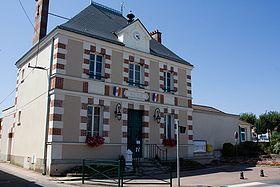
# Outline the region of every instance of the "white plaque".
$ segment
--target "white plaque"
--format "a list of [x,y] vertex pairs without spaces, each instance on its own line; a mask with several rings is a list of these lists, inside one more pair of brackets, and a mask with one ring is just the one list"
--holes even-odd
[[149,95],[146,93],[128,90],[127,89],[124,93],[124,94],[127,98],[136,100],[147,101],[149,99]]

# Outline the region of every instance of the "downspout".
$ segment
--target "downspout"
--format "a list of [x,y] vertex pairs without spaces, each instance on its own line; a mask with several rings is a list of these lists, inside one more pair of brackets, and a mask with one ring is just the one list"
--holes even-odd
[[54,38],[53,36],[52,41],[50,63],[49,71],[48,82],[47,100],[47,110],[46,114],[45,135],[44,155],[44,165],[42,174],[45,175],[46,175],[47,171],[47,156],[48,140],[48,136],[49,122],[50,104],[51,99],[50,97],[51,81],[52,71],[53,63],[54,45]]

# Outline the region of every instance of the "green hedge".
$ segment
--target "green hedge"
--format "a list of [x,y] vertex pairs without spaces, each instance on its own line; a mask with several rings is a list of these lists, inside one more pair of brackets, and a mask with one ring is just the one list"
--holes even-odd
[[224,143],[223,145],[222,156],[226,158],[229,157],[236,157],[234,156],[250,158],[254,157],[258,157],[259,155],[264,153],[265,146],[258,144],[255,142],[246,141],[246,142],[239,143],[235,149],[235,146],[233,144],[229,143]]

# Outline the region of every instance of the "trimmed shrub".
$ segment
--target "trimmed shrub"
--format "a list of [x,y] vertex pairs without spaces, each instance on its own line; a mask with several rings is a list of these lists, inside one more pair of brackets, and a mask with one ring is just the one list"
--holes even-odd
[[233,144],[229,143],[225,143],[223,144],[222,155],[224,157],[231,157],[235,156],[235,146]]
[[254,157],[258,157],[262,152],[259,145],[255,142],[248,141],[244,142],[243,142],[238,145],[238,156],[249,158]]

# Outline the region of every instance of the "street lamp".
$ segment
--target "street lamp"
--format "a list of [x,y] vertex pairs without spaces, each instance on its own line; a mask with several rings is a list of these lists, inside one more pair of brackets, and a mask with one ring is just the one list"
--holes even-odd
[[121,108],[121,104],[119,102],[116,106],[115,113],[115,117],[119,120],[123,119],[122,118]]
[[155,121],[159,124],[161,122],[161,118],[160,109],[158,108],[156,108],[154,112],[154,115],[153,116]]

